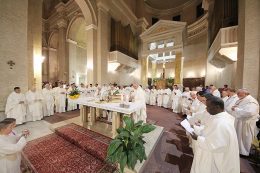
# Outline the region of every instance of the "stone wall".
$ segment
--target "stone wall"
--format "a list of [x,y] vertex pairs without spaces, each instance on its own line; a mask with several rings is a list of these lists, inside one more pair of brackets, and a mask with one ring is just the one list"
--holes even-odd
[[[24,93],[28,88],[28,71],[27,73],[28,65],[27,60],[28,54],[27,47],[28,43],[27,42],[28,4],[27,0],[5,0],[1,1],[0,10],[0,45],[0,69],[1,67],[0,76],[1,85],[0,90],[0,110],[1,112],[0,119],[3,118],[3,113],[6,102],[7,97],[13,90],[14,86],[20,86]],[[15,64],[11,70],[7,62],[12,60]]]

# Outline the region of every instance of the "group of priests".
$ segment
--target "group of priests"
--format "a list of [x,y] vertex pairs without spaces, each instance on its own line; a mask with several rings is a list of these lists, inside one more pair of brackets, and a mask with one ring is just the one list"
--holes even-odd
[[[53,87],[50,83],[45,83],[42,90],[37,90],[35,87],[31,87],[26,93],[22,93],[20,87],[15,87],[13,92],[9,96],[7,100],[5,112],[8,118],[16,118],[16,124],[22,124],[29,121],[35,121],[43,119],[43,117],[54,115],[54,112],[61,113],[78,109],[80,107],[77,104],[75,99],[70,98],[70,92],[77,91],[81,97],[92,97],[101,100],[105,100],[109,94],[114,95],[124,95],[128,101],[132,101],[139,102],[143,105],[141,110],[135,114],[137,114],[135,119],[136,121],[141,120],[146,121],[146,115],[145,94],[144,90],[137,84],[133,84],[129,86],[120,87],[115,84],[105,84],[101,86],[97,84],[94,86],[91,84],[87,85],[81,84],[77,87],[74,82],[70,85],[67,85],[59,81],[58,86]],[[105,116],[110,122],[112,118],[104,110],[104,118]]]
[[[165,108],[171,108],[176,113],[182,113],[186,116],[189,123],[194,130],[191,134],[191,138],[190,143],[193,150],[194,156],[191,172],[195,173],[202,172],[224,172],[239,172],[239,154],[245,156],[249,156],[252,143],[258,132],[256,122],[259,121],[259,104],[256,99],[252,97],[247,89],[241,89],[235,90],[226,86],[218,90],[213,84],[206,88],[198,87],[191,90],[186,86],[183,93],[175,84],[172,91],[169,88],[157,90],[154,86],[152,89],[145,89],[147,104],[161,106]],[[227,158],[233,160],[231,167]]]
[[145,89],[146,97],[146,104],[161,106],[165,108],[171,108],[174,113],[182,113],[186,115],[189,120],[191,124],[202,124],[204,127],[209,116],[206,110],[206,97],[210,96],[214,96],[222,99],[225,107],[225,111],[231,115],[234,119],[234,126],[236,130],[240,149],[240,154],[247,156],[249,155],[249,153],[252,141],[257,132],[256,122],[259,118],[259,104],[256,99],[252,97],[247,89],[238,89],[237,91],[224,85],[224,88],[218,89],[213,85],[211,85],[207,88],[198,87],[194,88],[190,91],[189,87],[185,87],[183,93],[180,88],[176,85],[174,85],[172,90],[168,88],[164,89],[157,89],[153,86],[152,89],[147,88]]

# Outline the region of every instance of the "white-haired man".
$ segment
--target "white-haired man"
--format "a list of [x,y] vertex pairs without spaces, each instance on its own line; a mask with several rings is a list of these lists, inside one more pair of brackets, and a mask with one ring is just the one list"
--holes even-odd
[[256,121],[258,120],[259,114],[259,105],[256,99],[251,96],[247,89],[238,89],[237,94],[239,99],[232,108],[232,115],[236,118],[235,122],[235,126],[237,133],[240,154],[247,156],[249,155],[250,149],[253,139],[256,135]]
[[146,122],[147,115],[146,112],[146,102],[145,91],[136,83],[133,84],[134,91],[133,95],[134,99],[133,99],[135,103],[142,105],[142,108],[138,111],[135,113],[133,117],[135,122],[139,122],[137,121],[141,120],[145,122]]
[[54,115],[54,93],[49,84],[46,84],[43,90],[42,89],[43,97],[43,104],[44,116],[49,116]]
[[176,85],[174,85],[171,98],[172,98],[172,108],[174,113],[180,113],[182,111],[182,107],[181,102],[182,92],[180,91],[178,86]]
[[218,89],[213,85],[210,86],[210,91],[214,97],[215,96],[221,98],[221,95]]

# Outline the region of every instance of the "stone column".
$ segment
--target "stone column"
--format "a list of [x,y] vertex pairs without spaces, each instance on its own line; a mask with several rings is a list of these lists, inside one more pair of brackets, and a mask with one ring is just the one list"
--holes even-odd
[[58,28],[58,50],[57,54],[58,60],[58,79],[63,81],[67,81],[68,71],[66,61],[66,33],[67,21],[65,19],[61,19],[57,22]]
[[236,80],[236,88],[247,88],[250,92],[253,97],[260,99],[260,95],[259,91],[260,87],[260,77],[259,79],[260,73],[260,61],[260,54],[259,50],[260,44],[260,33],[259,35],[260,27],[260,13],[259,9],[260,5],[260,0],[251,0],[249,1],[239,0],[239,5],[238,36],[238,54]]
[[141,60],[141,85],[146,86],[148,85],[148,65],[149,61],[148,57],[142,57]]
[[96,32],[97,27],[95,25],[91,24],[91,25],[86,26],[87,44],[87,82],[88,84],[92,83],[93,84],[97,82],[97,46],[97,30]]
[[182,52],[176,52],[175,65],[175,78],[174,83],[177,84],[182,84],[183,82],[183,62],[184,58],[182,56]]
[[152,79],[157,78],[157,65],[156,61],[152,61]]
[[42,1],[29,0],[28,3],[28,27],[27,25],[28,30],[27,34],[28,44],[28,61],[29,89],[33,84],[38,89],[42,89],[42,64],[43,60],[42,53]]
[[109,54],[110,50],[110,16],[108,12],[109,9],[105,3],[105,2],[100,3],[102,2],[98,3],[98,19],[97,38],[97,83],[102,84],[107,83],[108,81],[107,75],[108,69],[107,70]]
[[45,81],[49,81],[49,52],[48,48],[44,47],[43,46],[42,53],[43,57],[45,58],[42,65],[42,80]]

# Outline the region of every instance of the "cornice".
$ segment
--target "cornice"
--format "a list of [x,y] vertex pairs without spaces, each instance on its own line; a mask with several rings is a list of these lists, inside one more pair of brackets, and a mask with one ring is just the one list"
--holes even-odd
[[199,37],[203,34],[208,32],[208,13],[205,14],[205,15],[198,20],[191,24],[187,26],[187,35],[188,41],[189,41],[193,39],[195,39]]
[[171,15],[176,13],[180,13],[183,9],[188,7],[192,5],[197,3],[199,1],[197,0],[189,0],[189,1],[179,6],[173,8],[167,9],[157,9],[152,7],[146,3],[145,4],[145,10],[149,13],[155,15],[153,16],[158,16],[158,17],[167,15]]

